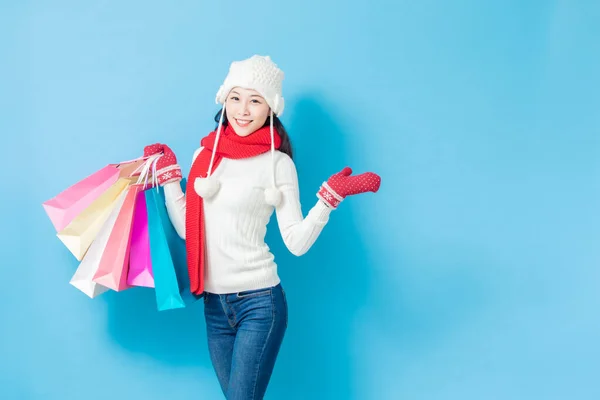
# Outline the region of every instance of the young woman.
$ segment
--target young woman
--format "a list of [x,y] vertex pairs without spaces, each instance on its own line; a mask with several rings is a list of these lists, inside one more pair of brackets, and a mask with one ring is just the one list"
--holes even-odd
[[282,238],[289,250],[298,257],[308,251],[328,221],[330,214],[346,196],[379,190],[380,177],[372,172],[351,177],[352,170],[347,167],[324,182],[317,194],[318,199],[306,217],[302,215],[296,169],[293,161],[290,139],[279,118],[285,108],[282,93],[283,73],[268,57],[256,56],[232,63],[227,76],[215,100],[224,107],[216,114],[217,128],[201,140],[201,146],[194,153],[185,195],[180,186],[182,172],[171,149],[165,143],[146,146],[143,155],[164,154],[157,162],[158,183],[164,186],[168,213],[177,232],[186,242],[189,272],[192,292],[204,296],[204,303],[209,352],[221,387],[228,400],[263,399],[287,326],[287,303],[273,256],[264,240],[268,223],[275,210]]

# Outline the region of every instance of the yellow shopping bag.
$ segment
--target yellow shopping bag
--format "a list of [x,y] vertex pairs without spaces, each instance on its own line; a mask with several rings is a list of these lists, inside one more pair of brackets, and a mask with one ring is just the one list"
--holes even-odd
[[58,237],[79,261],[81,261],[115,206],[120,195],[127,187],[135,182],[136,178],[125,178],[121,177],[113,184],[93,202],[76,217],[63,229],[57,233]]

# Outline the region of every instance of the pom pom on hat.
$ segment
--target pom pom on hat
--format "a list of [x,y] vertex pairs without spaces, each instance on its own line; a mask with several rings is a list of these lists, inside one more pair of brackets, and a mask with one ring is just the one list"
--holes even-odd
[[275,187],[271,187],[266,189],[265,190],[265,201],[270,205],[277,207],[281,201],[282,194],[280,190]]
[[196,178],[194,184],[194,188],[196,192],[201,198],[206,199],[210,198],[215,195],[220,187],[219,181],[212,177],[206,178]]

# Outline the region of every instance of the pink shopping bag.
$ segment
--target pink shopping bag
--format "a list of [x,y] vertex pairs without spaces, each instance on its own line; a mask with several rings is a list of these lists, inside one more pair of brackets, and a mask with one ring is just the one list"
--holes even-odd
[[[130,250],[129,267],[127,282],[128,286],[138,286],[154,288],[154,280],[151,260],[146,199],[145,193],[140,190],[137,196],[134,215],[131,242]],[[153,190],[152,188],[147,190]]]
[[137,194],[142,190],[142,185],[131,185],[128,189],[126,196],[101,258],[98,269],[94,276],[93,281],[101,285],[116,291],[122,291],[130,287],[127,283],[131,237]]
[[42,205],[58,233],[63,229],[80,213],[89,206],[104,192],[116,182],[119,177],[129,177],[136,171],[143,162],[144,157],[116,164],[110,164],[92,174],[71,186],[52,198],[46,201]]

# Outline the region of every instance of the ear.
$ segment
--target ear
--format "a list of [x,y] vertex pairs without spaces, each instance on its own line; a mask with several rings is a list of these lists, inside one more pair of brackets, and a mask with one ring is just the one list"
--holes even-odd
[[282,114],[284,109],[284,105],[285,105],[283,97],[282,97],[278,94],[277,93],[274,97],[273,111],[279,118]]
[[225,86],[223,85],[221,85],[217,93],[215,100],[216,104],[224,103],[226,99],[227,95],[227,93],[225,93]]

